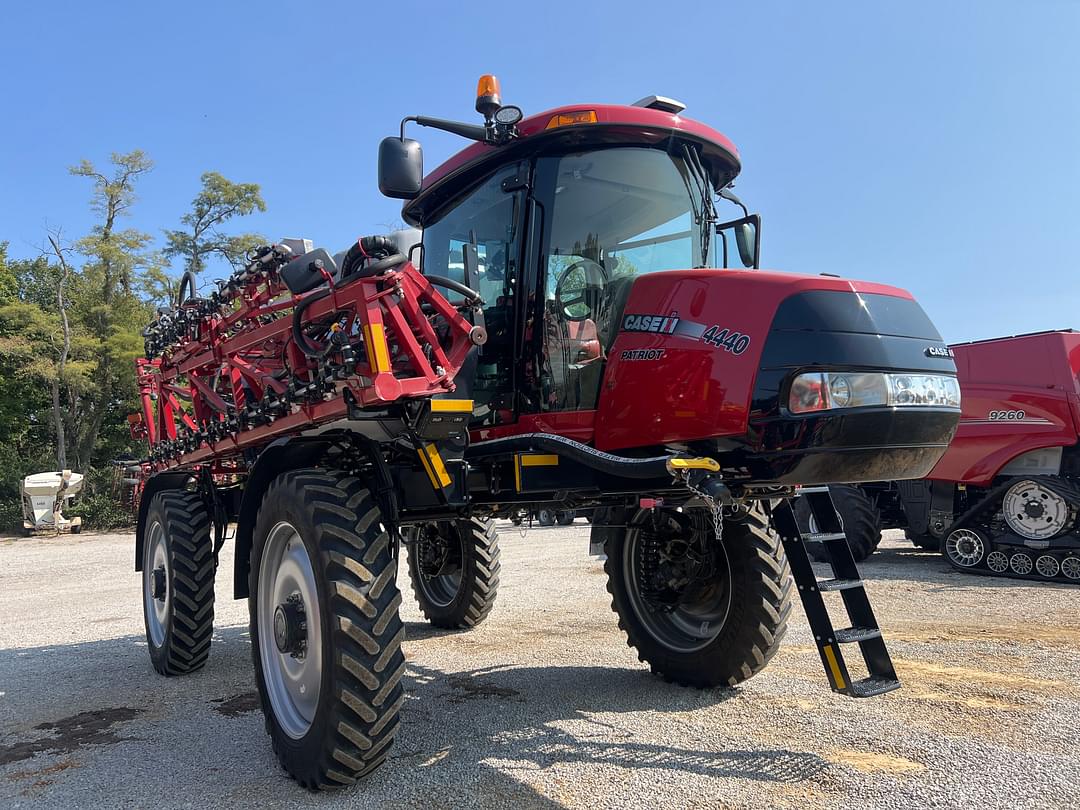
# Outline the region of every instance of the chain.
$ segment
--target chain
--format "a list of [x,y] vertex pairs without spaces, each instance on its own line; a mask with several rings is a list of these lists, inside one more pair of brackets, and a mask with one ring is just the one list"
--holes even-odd
[[684,482],[688,490],[702,499],[709,510],[711,514],[715,536],[718,543],[722,543],[723,531],[723,523],[720,503],[713,497],[695,485],[690,481],[689,476],[684,476]]

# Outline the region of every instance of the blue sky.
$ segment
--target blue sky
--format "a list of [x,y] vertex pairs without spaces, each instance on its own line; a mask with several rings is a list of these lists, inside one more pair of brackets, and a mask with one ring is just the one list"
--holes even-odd
[[[243,225],[272,237],[306,236],[335,249],[398,218],[399,204],[378,196],[375,180],[376,145],[407,113],[471,119],[476,78],[486,71],[500,76],[504,99],[530,112],[578,101],[628,102],[653,92],[682,99],[691,115],[726,133],[740,147],[744,168],[736,192],[763,216],[763,263],[766,267],[885,281],[912,290],[949,341],[1078,326],[1080,233],[1080,2],[818,2],[586,3],[446,3],[60,3],[43,0],[6,6],[0,72],[5,121],[0,133],[0,235],[15,256],[33,256],[48,224],[78,236],[89,227],[88,181],[68,176],[65,168],[86,157],[103,166],[110,152],[143,148],[156,163],[129,224],[156,233],[179,222],[205,169],[262,185],[269,209]],[[466,143],[435,131],[417,129],[429,169]]]

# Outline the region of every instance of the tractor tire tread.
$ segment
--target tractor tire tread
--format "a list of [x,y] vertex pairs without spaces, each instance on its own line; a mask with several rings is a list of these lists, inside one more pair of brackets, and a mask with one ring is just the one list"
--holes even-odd
[[172,591],[170,603],[172,614],[160,654],[152,657],[153,666],[161,675],[172,676],[188,674],[201,669],[208,661],[213,633],[215,568],[209,511],[199,493],[179,489],[162,491],[155,498],[160,504],[172,576],[168,586]]
[[[395,734],[404,697],[402,681],[407,665],[400,645],[405,631],[398,612],[400,597],[395,581],[397,562],[375,498],[360,479],[344,471],[308,469],[283,473],[269,486],[261,507],[283,501],[296,502],[312,519],[318,536],[314,538],[319,559],[311,561],[326,585],[325,604],[330,607],[325,626],[333,636],[335,654],[329,664],[330,702],[316,712],[316,720],[325,732],[313,742],[314,755],[299,757],[281,730],[271,728],[272,709],[263,689],[259,690],[275,753],[283,768],[301,785],[312,790],[345,787],[365,777],[383,763]],[[253,558],[250,592],[257,595],[257,570]],[[262,676],[258,650],[253,647],[256,668]],[[252,637],[257,636],[253,616]]]
[[605,567],[608,591],[612,598],[612,609],[617,615],[619,628],[626,634],[628,646],[636,650],[639,661],[648,665],[653,673],[670,683],[703,689],[721,686],[732,687],[761,671],[774,657],[785,634],[792,606],[793,583],[784,549],[778,537],[770,531],[763,516],[751,512],[745,521],[725,525],[725,540],[737,533],[743,536],[725,544],[730,559],[735,558],[743,572],[742,584],[747,590],[740,606],[734,607],[737,626],[721,631],[726,642],[723,654],[710,657],[694,654],[699,661],[676,660],[658,649],[636,619],[619,608],[626,596],[622,591],[622,555],[619,546],[625,538],[625,532],[607,541]]
[[[501,569],[499,540],[494,521],[470,518],[458,522],[463,526],[468,525],[469,535],[466,544],[466,551],[471,558],[463,576],[463,584],[468,587],[468,593],[456,600],[458,604],[451,610],[441,609],[427,600],[416,579],[421,575],[414,564],[410,563],[409,569],[412,589],[421,612],[431,625],[443,629],[468,629],[476,626],[486,619],[492,610],[496,599]],[[467,574],[471,569],[472,577]]]

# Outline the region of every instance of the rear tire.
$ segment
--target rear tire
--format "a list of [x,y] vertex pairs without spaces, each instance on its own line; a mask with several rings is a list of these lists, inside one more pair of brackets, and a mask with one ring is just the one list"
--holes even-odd
[[142,573],[144,622],[151,661],[156,671],[165,676],[183,675],[199,670],[205,665],[209,654],[213,632],[215,563],[208,510],[199,494],[182,490],[167,490],[158,493],[149,506],[145,523]]
[[912,544],[919,548],[929,551],[941,551],[941,539],[927,533],[919,534],[909,529],[905,529],[905,536]]
[[554,525],[556,520],[554,511],[549,509],[540,509],[537,513],[537,521],[540,526],[548,527]]
[[[668,681],[696,687],[734,686],[762,670],[774,655],[786,630],[791,604],[791,576],[780,540],[767,530],[765,519],[755,511],[739,522],[727,521],[717,567],[723,570],[697,587],[705,593],[721,594],[716,600],[723,614],[719,627],[708,627],[707,611],[680,613],[682,606],[670,612],[650,608],[642,598],[640,580],[635,573],[648,529],[648,510],[639,510],[628,526],[607,541],[605,566],[612,603],[629,646],[637,649],[639,660],[649,664],[653,672]],[[712,527],[703,509],[687,510],[692,517],[694,542],[715,544]]]
[[[850,485],[830,485],[829,490],[834,505],[843,523],[843,528],[852,556],[856,562],[861,562],[870,556],[876,549],[880,543],[882,535],[880,514],[873,500],[859,487]],[[822,543],[807,543],[807,549],[812,559],[818,562],[828,562],[829,558]],[[808,504],[801,498],[797,498],[794,505],[800,524],[811,518]]]
[[575,513],[572,511],[564,511],[557,513],[556,520],[557,524],[561,526],[568,526],[573,524],[575,519]]
[[401,597],[396,584],[397,561],[393,543],[375,499],[359,478],[339,470],[305,469],[283,473],[271,483],[264,496],[255,525],[249,580],[252,652],[261,705],[277,759],[292,778],[308,789],[331,788],[351,784],[373,772],[386,759],[399,723],[405,663],[401,647],[403,628],[399,615]]
[[[453,522],[446,521],[421,526],[409,548],[408,560],[410,577],[414,594],[423,615],[433,626],[448,629],[471,628],[483,621],[491,611],[496,597],[501,567],[498,537],[493,521],[472,518]],[[425,532],[430,532],[428,549],[420,549]],[[428,555],[441,555],[438,559],[427,559]]]

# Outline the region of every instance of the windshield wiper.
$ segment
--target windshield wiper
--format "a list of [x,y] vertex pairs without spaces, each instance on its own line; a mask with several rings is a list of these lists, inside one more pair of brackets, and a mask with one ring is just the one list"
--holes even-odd
[[[700,229],[701,267],[707,267],[709,248],[715,226],[719,220],[713,201],[709,179],[696,149],[684,142],[683,147],[687,172],[692,179],[696,188],[697,199],[700,203],[700,209],[695,207],[694,211],[696,223]],[[691,188],[689,182],[684,178],[693,201],[695,190]]]

